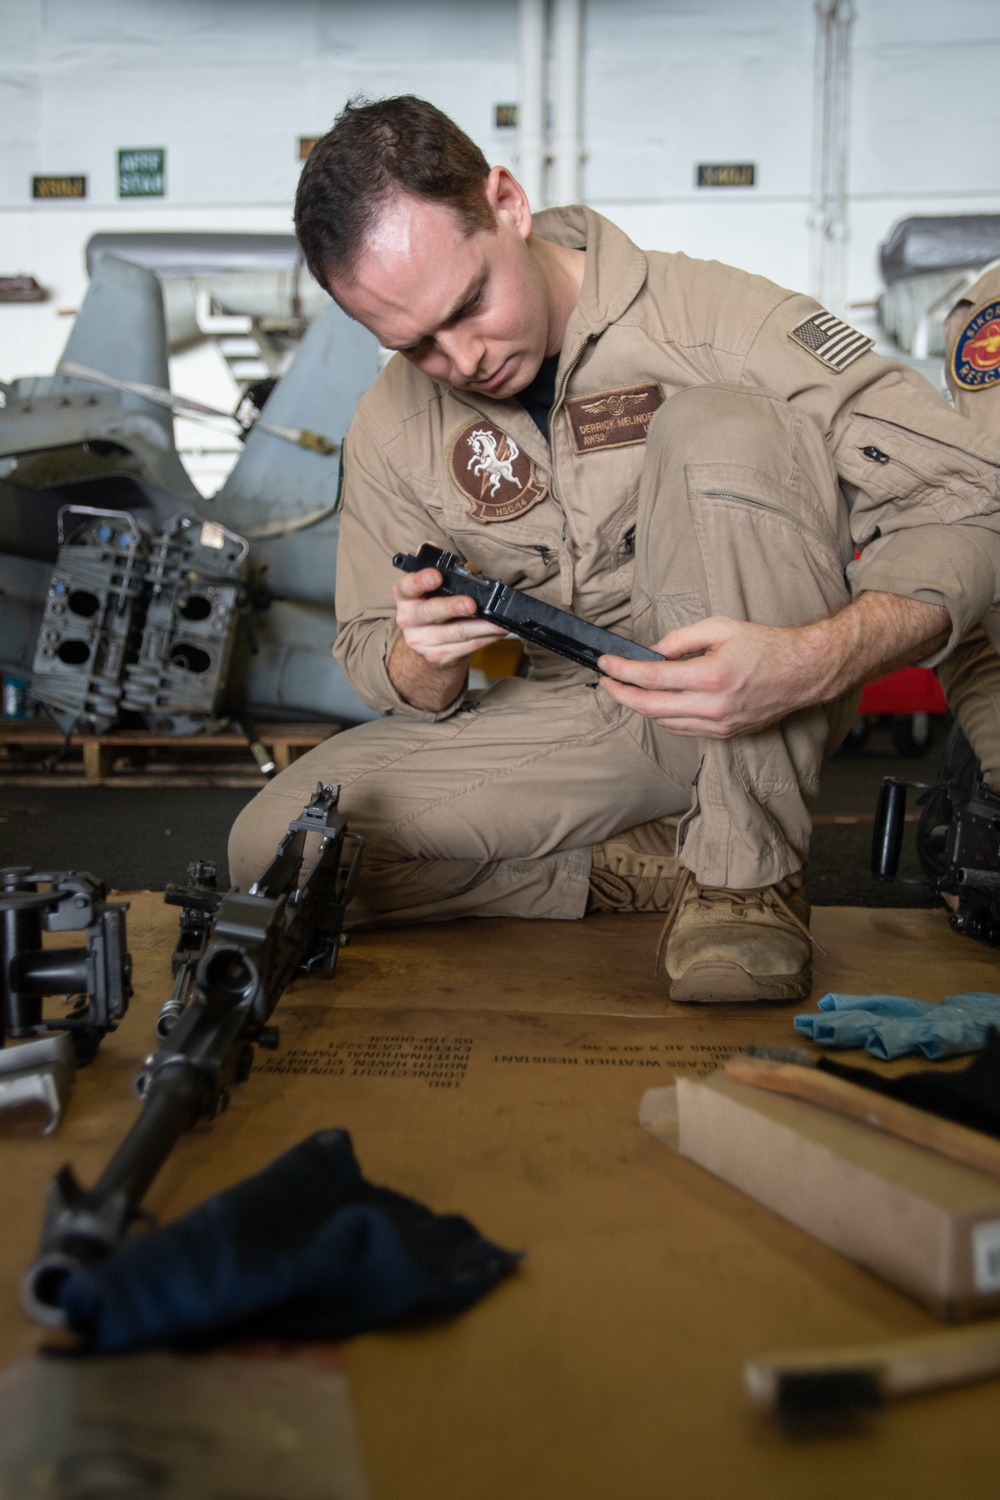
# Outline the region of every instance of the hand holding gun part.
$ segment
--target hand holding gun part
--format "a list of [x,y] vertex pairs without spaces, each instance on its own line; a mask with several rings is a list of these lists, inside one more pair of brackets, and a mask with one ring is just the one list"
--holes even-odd
[[454,553],[423,543],[415,555],[396,553],[392,564],[404,572],[418,572],[426,568],[437,569],[444,583],[438,593],[469,596],[476,602],[479,616],[524,639],[596,671],[599,658],[604,655],[614,655],[638,661],[663,661],[663,657],[656,651],[596,626],[484,574]]
[[[144,1195],[181,1136],[199,1120],[215,1118],[225,1109],[234,1086],[245,1081],[253,1066],[254,1044],[275,1047],[279,1034],[268,1022],[285,988],[298,972],[334,976],[346,911],[358,881],[363,839],[350,831],[338,805],[340,789],[320,784],[302,813],[292,821],[268,866],[246,892],[235,886],[220,897],[212,891],[203,865],[187,889],[170,895],[184,906],[186,921],[175,955],[178,975],[191,972],[188,996],[171,1016],[159,1047],[148,1059],[135,1085],[142,1099],[142,1111],[92,1188],[82,1188],[67,1164],[49,1185],[39,1257],[23,1278],[21,1293],[24,1308],[40,1322],[63,1327],[60,1291],[75,1267],[113,1251],[139,1215]],[[301,877],[308,837],[318,837],[318,847],[307,875]]]

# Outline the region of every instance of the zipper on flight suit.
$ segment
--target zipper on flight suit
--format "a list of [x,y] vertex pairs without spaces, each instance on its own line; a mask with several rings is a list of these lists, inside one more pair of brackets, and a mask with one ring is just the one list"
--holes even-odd
[[806,525],[783,509],[749,497],[729,492],[713,491],[704,491],[708,497],[732,500],[752,508],[756,508],[780,518],[798,530],[802,535],[810,537],[819,542],[836,555],[836,550],[829,537]]
[[548,564],[552,559],[554,555],[553,549],[543,544],[518,543],[502,535],[497,535],[495,531],[491,538],[493,543],[521,553],[534,553],[538,555],[543,563]]
[[[568,511],[560,505],[563,513],[562,540],[563,544],[559,561],[562,586],[561,591],[563,607],[572,609],[575,592],[574,569],[565,544],[568,536]],[[550,411],[550,434],[553,430],[556,418],[562,412],[570,377],[590,340],[589,333],[579,341],[564,369],[564,373]],[[553,498],[558,506],[560,502],[556,499],[557,489],[556,452],[550,436],[549,444],[551,465]]]

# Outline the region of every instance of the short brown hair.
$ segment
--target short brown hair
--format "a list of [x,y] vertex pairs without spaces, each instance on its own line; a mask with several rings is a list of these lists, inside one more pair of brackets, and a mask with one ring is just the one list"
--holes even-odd
[[383,207],[400,191],[452,206],[466,230],[495,229],[495,220],[484,193],[489,167],[481,150],[449,117],[428,102],[409,94],[372,102],[359,96],[349,101],[329,132],[314,145],[301,174],[295,201],[295,230],[310,272],[325,287],[330,276],[351,276],[364,241]]

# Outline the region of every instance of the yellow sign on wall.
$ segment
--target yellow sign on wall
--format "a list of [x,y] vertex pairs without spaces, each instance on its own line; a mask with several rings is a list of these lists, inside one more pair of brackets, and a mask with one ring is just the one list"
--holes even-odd
[[722,163],[720,164],[698,164],[696,178],[698,187],[753,187],[755,183],[755,163]]
[[32,199],[82,199],[87,197],[87,179],[85,175],[37,175],[32,177]]

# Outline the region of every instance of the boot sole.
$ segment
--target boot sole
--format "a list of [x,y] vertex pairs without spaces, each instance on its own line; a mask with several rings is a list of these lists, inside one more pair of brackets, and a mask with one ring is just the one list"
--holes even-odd
[[718,965],[703,964],[692,966],[670,985],[670,998],[676,1002],[702,1004],[734,1002],[743,1003],[802,1000],[808,997],[811,987],[811,976],[808,967],[793,974],[761,977],[755,976],[735,965],[723,964]]

